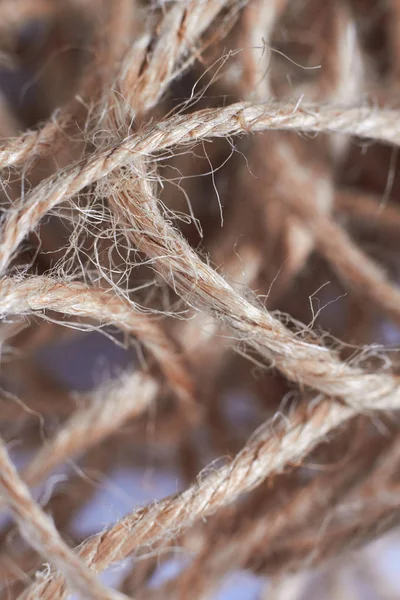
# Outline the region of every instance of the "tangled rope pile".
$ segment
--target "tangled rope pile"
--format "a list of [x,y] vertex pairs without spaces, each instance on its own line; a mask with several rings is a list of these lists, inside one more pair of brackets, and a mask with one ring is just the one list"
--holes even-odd
[[[268,580],[261,598],[300,598],[310,570],[318,567],[335,597],[342,597],[338,574],[351,555],[368,574],[370,587],[378,587],[378,575],[352,552],[399,525],[399,425],[400,389],[396,353],[384,344],[395,336],[400,322],[400,289],[396,283],[400,211],[398,204],[397,148],[400,144],[400,112],[397,99],[400,69],[400,14],[397,1],[319,0],[159,0],[1,0],[0,7],[2,93],[0,299],[2,347],[0,443],[0,502],[5,515],[0,540],[0,598],[60,600],[73,593],[87,600],[212,597],[228,573],[246,569]],[[178,471],[182,490],[171,496],[134,508],[120,520],[82,539],[73,524],[118,465],[131,469],[148,465],[149,455],[159,467]],[[125,348],[131,365],[87,391],[70,390],[43,362],[43,348],[78,347],[97,330]],[[186,560],[178,575],[157,586],[152,579],[160,563],[179,552]],[[98,575],[125,560],[119,590],[107,587]]]

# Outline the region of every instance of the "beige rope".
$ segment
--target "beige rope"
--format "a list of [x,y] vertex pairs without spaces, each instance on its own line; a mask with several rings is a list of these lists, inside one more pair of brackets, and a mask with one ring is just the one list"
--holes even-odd
[[[267,426],[245,446],[242,451],[230,465],[224,467],[204,478],[181,494],[141,509],[125,517],[109,530],[87,540],[79,550],[79,554],[91,568],[100,571],[115,562],[119,561],[143,544],[151,544],[164,535],[170,535],[173,531],[182,532],[199,517],[208,515],[261,483],[267,476],[280,471],[287,465],[298,461],[331,431],[356,413],[351,409],[335,403],[328,404],[322,403],[315,408],[305,421],[295,419],[277,435],[271,437]],[[21,600],[46,599],[57,597],[65,598],[65,588],[62,579],[55,574],[48,577],[42,576],[40,581],[21,596]]]
[[100,584],[96,578],[82,563],[63,541],[60,535],[50,519],[33,500],[28,489],[19,477],[9,458],[5,446],[1,442],[0,449],[0,486],[1,492],[13,514],[22,535],[33,548],[46,557],[51,557],[52,562],[64,575],[73,588],[85,598],[110,600],[124,597],[120,594],[109,591]]
[[[3,0],[0,15],[13,31],[0,49],[25,79],[33,102],[11,103],[3,112],[8,123],[29,123],[32,128],[0,145],[1,191],[0,298],[3,413],[15,401],[19,406],[0,418],[0,438],[29,452],[30,461],[17,473],[2,441],[0,445],[0,504],[13,516],[0,535],[0,598],[59,600],[74,592],[89,600],[126,597],[103,586],[95,574],[135,553],[130,579],[137,598],[210,594],[230,568],[249,568],[259,573],[275,575],[304,567],[304,552],[312,565],[339,555],[357,541],[364,543],[398,523],[396,471],[399,451],[381,436],[385,426],[396,441],[400,390],[395,354],[387,355],[378,345],[383,316],[399,322],[400,291],[384,272],[384,233],[398,231],[396,152],[400,142],[400,117],[396,95],[398,10],[393,2],[379,5],[385,15],[376,25],[366,13],[362,29],[359,3],[337,0],[332,3],[246,0],[195,0],[164,2],[70,0],[56,8],[45,0]],[[91,392],[75,394],[34,374],[38,348],[62,337],[57,332],[70,324],[84,330],[112,327],[145,349],[140,371],[127,370]],[[86,539],[74,530],[73,519],[92,497],[93,486],[78,485],[87,464],[97,470],[96,485],[116,467],[153,469],[152,461],[183,474],[178,494],[129,510],[123,519]],[[309,311],[309,298],[327,282],[326,261],[358,303],[343,297],[327,319],[330,336],[311,330],[321,317]],[[145,587],[149,577],[165,553],[180,543],[194,550],[195,560],[184,573],[154,592]],[[52,470],[76,457],[77,469],[61,491],[77,495],[56,508]],[[335,210],[358,226],[362,244],[379,241],[379,266],[332,215]],[[359,421],[363,421],[361,457],[343,449]],[[46,485],[46,510],[54,514],[55,524],[34,499],[26,486]],[[40,42],[21,39],[32,18],[46,26]],[[317,447],[319,467],[335,465],[337,477],[300,468],[309,464]],[[382,87],[390,100],[364,100],[362,90]],[[360,330],[370,346],[351,350],[347,344]],[[62,37],[76,25],[81,33],[77,49]],[[280,267],[285,285],[269,294],[271,281]],[[390,206],[379,223],[374,217],[382,197]],[[32,581],[30,570],[39,553],[45,563]],[[65,65],[71,89],[58,92]],[[243,416],[235,414],[235,395],[243,398]],[[204,463],[233,455],[201,473]],[[60,96],[68,100],[49,116]],[[390,44],[376,51],[383,34]],[[338,328],[344,342],[333,341]],[[397,241],[392,234],[388,256]],[[43,335],[42,322],[53,329]],[[82,541],[74,553],[68,546]],[[227,536],[218,529],[228,523]]]

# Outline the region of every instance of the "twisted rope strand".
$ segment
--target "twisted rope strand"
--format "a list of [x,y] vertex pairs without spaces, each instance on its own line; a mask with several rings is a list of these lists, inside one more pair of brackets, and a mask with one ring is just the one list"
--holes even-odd
[[[185,530],[197,519],[210,514],[257,486],[269,476],[302,459],[321,440],[334,429],[356,414],[353,409],[332,402],[324,403],[318,405],[304,422],[304,413],[299,414],[277,434],[271,436],[268,425],[247,444],[231,464],[222,468],[199,480],[181,494],[143,508],[125,517],[109,530],[88,539],[78,551],[89,567],[97,571],[101,571],[113,563],[121,560],[142,545],[154,543],[165,535],[169,536]],[[49,575],[42,575],[39,581],[26,590],[18,600],[50,600],[56,597],[62,600],[65,596],[65,585],[62,578],[54,572]]]
[[65,576],[68,584],[84,598],[90,600],[121,600],[126,597],[118,593],[106,589],[77,556],[64,542],[51,520],[33,500],[26,485],[22,482],[15,468],[10,460],[4,443],[0,440],[0,490],[18,525],[21,534],[30,545],[59,569]]
[[20,207],[9,212],[3,225],[2,238],[3,242],[0,251],[0,273],[4,273],[14,253],[27,234],[35,228],[43,216],[59,204],[77,194],[87,186],[108,175],[118,167],[126,165],[137,155],[145,157],[172,147],[189,144],[216,137],[227,137],[239,134],[267,130],[291,130],[307,133],[334,132],[380,140],[400,145],[400,119],[397,111],[388,109],[372,109],[368,107],[346,108],[336,108],[328,106],[306,106],[288,105],[283,108],[280,104],[263,105],[240,102],[220,109],[205,109],[189,115],[178,115],[143,129],[140,133],[128,137],[109,149],[101,151],[82,162],[74,164],[39,184],[24,200]]
[[399,398],[399,378],[390,375],[369,373],[340,361],[335,354],[318,343],[303,341],[300,336],[290,332],[280,321],[267,311],[253,305],[237,292],[214,270],[200,259],[180,234],[167,223],[160,214],[153,211],[149,214],[145,199],[133,193],[122,192],[109,198],[115,211],[123,212],[132,225],[129,230],[133,243],[153,261],[156,269],[186,302],[223,321],[235,338],[244,342],[288,378],[302,386],[307,386],[324,393],[328,397],[340,397],[347,403],[362,410],[375,409],[390,398]]
[[22,473],[22,479],[30,486],[36,485],[58,465],[84,450],[88,450],[94,445],[105,439],[129,419],[136,417],[145,411],[155,399],[158,386],[155,381],[141,373],[137,372],[133,374],[127,374],[104,386],[98,391],[88,406],[74,412],[70,418],[55,434],[49,441],[42,446],[36,455]]
[[24,278],[3,278],[0,282],[0,315],[4,317],[16,314],[22,315],[50,310],[64,314],[84,318],[94,319],[102,324],[117,325],[121,330],[134,335],[147,347],[159,364],[167,379],[180,398],[187,402],[192,396],[192,383],[189,377],[180,357],[160,326],[147,314],[134,310],[132,305],[125,300],[120,298],[110,291],[102,288],[91,288],[85,284],[74,281],[66,282],[57,280],[44,276]]

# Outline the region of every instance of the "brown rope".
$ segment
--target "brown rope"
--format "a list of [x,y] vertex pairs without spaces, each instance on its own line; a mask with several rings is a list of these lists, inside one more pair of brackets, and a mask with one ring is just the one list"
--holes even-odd
[[[397,249],[399,228],[397,150],[400,143],[400,116],[397,97],[399,11],[395,2],[331,1],[194,0],[168,2],[140,0],[69,0],[60,4],[43,0],[0,1],[0,54],[6,75],[2,90],[0,294],[1,337],[0,505],[11,517],[0,530],[0,598],[61,600],[73,592],[86,599],[208,597],[232,570],[244,569],[275,578],[271,594],[303,593],[308,574],[281,581],[287,573],[318,567],[328,582],[340,572],[343,556],[398,525],[398,415],[400,391],[396,356],[381,345],[396,336],[400,320]],[[118,467],[146,474],[158,465],[181,475],[176,494],[140,506],[130,497],[125,517],[96,529],[87,539],[73,528],[82,508],[92,509],[95,494]],[[83,356],[95,330],[131,352],[121,368],[102,374],[89,391],[75,391],[62,378],[71,370],[70,357]],[[183,572],[157,589],[148,584],[161,561],[179,547],[187,562]],[[119,592],[105,587],[97,574],[132,555],[133,561]],[[30,455],[18,472],[11,459],[14,450]]]

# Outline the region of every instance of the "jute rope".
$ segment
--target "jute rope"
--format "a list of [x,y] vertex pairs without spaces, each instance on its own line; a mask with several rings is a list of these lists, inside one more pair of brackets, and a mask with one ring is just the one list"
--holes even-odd
[[[400,142],[400,115],[397,98],[400,18],[397,1],[381,3],[383,19],[373,23],[353,1],[295,3],[288,0],[182,0],[169,2],[73,0],[61,4],[30,0],[0,2],[0,56],[35,88],[22,107],[0,101],[5,136],[0,145],[1,198],[0,301],[2,360],[0,438],[0,506],[12,517],[0,534],[0,598],[60,600],[75,592],[85,599],[209,597],[231,570],[246,569],[276,579],[271,594],[288,588],[279,581],[290,573],[320,566],[328,579],[331,558],[338,569],[351,551],[399,525],[398,494],[400,383],[395,356],[382,346],[382,331],[394,335],[400,321],[400,297],[396,256],[399,227],[397,153]],[[128,513],[84,539],[73,528],[74,519],[121,462],[130,470],[148,464],[149,456],[163,466],[179,468],[181,479],[177,493],[137,508],[133,499]],[[126,348],[132,364],[85,392],[74,392],[39,365],[43,351],[70,329],[76,353],[89,331],[99,331]],[[156,589],[148,583],[158,564],[179,547],[188,562],[176,577]],[[103,585],[98,574],[133,555],[133,561],[118,591]],[[30,453],[28,462],[18,470],[13,463],[14,447]],[[65,488],[72,497],[61,499],[56,478],[66,465]],[[292,577],[286,584],[300,594],[306,576]],[[243,400],[242,416],[235,422],[235,397]],[[389,40],[385,52],[376,51],[383,34]],[[60,71],[65,74],[65,89],[56,89]],[[44,500],[37,501],[38,486],[44,486]]]

